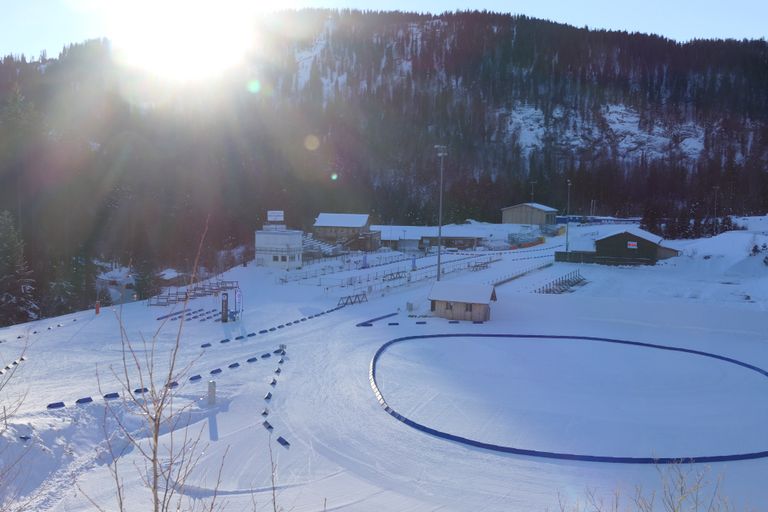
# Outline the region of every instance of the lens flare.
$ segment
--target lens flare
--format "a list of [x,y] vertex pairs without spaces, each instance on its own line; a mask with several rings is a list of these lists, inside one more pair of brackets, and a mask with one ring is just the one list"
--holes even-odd
[[254,33],[253,25],[255,13],[252,2],[244,0],[165,0],[161,1],[135,0],[130,2],[126,1],[103,2],[109,35],[117,58],[128,65],[168,80],[186,82],[215,77],[243,60],[246,54],[253,45]]
[[304,147],[310,151],[314,151],[318,149],[320,145],[320,141],[318,137],[314,135],[310,134],[305,137],[304,142]]
[[339,176],[337,173],[332,173],[330,177],[332,181],[334,181],[338,180]]

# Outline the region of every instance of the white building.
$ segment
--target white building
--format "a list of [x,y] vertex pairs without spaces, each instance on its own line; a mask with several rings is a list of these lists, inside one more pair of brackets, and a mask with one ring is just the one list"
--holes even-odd
[[298,268],[302,267],[302,255],[303,249],[302,244],[303,234],[302,230],[288,230],[282,225],[265,225],[263,229],[255,232],[255,261],[258,266],[271,266],[285,269]]

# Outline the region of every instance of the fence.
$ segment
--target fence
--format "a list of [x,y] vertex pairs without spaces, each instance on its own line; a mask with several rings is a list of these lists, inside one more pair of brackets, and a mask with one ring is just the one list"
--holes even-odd
[[[410,285],[410,284],[435,279],[437,275],[437,270],[436,265],[429,265],[413,271],[405,272],[402,278],[397,280],[364,282],[362,281],[355,283],[356,287],[355,289],[356,293],[365,293],[369,295],[376,293],[383,295],[398,288]],[[464,258],[441,264],[442,275],[448,274],[465,270],[471,270],[474,265],[488,265],[501,260],[487,256],[483,256],[481,261],[475,261],[479,258],[477,256],[471,259]]]
[[[279,283],[285,283],[313,279],[347,271],[379,267],[412,260],[412,256],[398,254],[396,255],[384,255],[373,253],[368,253],[366,256],[349,254],[322,259],[322,263],[326,264],[319,268],[311,268],[298,271],[290,271],[279,277]],[[418,259],[424,258],[424,256],[415,258]]]
[[147,301],[147,306],[166,306],[185,302],[190,299],[203,297],[217,294],[223,291],[237,289],[240,284],[236,281],[221,280],[216,277],[208,280],[195,283],[183,289],[177,287],[175,291],[168,289],[164,290],[161,294],[151,297]]
[[528,274],[553,265],[552,261],[541,263],[535,264],[522,270],[517,271],[513,273],[499,277],[493,280],[488,282],[488,284],[492,284],[494,286],[499,286],[524,276]]

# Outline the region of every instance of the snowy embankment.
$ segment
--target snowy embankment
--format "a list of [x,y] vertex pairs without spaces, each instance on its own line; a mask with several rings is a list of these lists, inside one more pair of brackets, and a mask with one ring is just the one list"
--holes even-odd
[[[276,500],[286,510],[539,510],[557,508],[558,492],[567,503],[583,502],[587,488],[605,496],[618,489],[630,496],[637,485],[650,490],[661,485],[656,468],[540,460],[473,449],[416,431],[387,415],[378,404],[367,380],[372,354],[389,339],[422,334],[465,333],[466,337],[405,344],[382,359],[381,381],[392,402],[425,423],[483,440],[535,448],[623,455],[680,455],[766,449],[762,428],[768,418],[764,384],[744,370],[694,356],[627,347],[550,340],[480,341],[471,334],[504,333],[610,337],[701,350],[768,367],[765,325],[767,267],[742,247],[730,233],[708,240],[680,243],[684,254],[655,267],[629,268],[557,264],[533,271],[498,288],[490,322],[481,325],[430,318],[427,296],[431,281],[419,281],[371,294],[369,302],[314,316],[334,308],[342,291],[306,283],[280,283],[277,273],[251,266],[231,269],[224,278],[241,282],[245,312],[238,322],[155,320],[172,309],[127,303],[121,310],[122,322],[131,341],[157,336],[156,356],[162,367],[181,327],[180,366],[190,366],[186,377],[200,374],[202,383],[180,378],[175,400],[190,407],[188,434],[201,435],[200,459],[181,492],[185,500],[210,500],[215,492],[226,510],[272,510],[271,449],[276,468]],[[104,404],[99,391],[118,389],[122,358],[119,322],[112,310],[95,317],[93,310],[0,330],[2,361],[14,361],[26,343],[26,358],[3,391],[6,397],[26,395],[3,437],[3,461],[24,454],[15,478],[16,502],[34,510],[86,511],[94,509],[85,494],[108,509],[114,507],[114,484],[104,457]],[[768,459],[712,464],[712,475],[725,478],[720,490],[738,506],[768,502],[761,477],[768,469]],[[526,270],[534,253],[512,252],[496,258],[487,269],[465,270],[445,276],[458,282],[490,282]],[[143,463],[136,449],[119,458],[129,510],[147,510]],[[560,296],[531,293],[541,284],[577,268],[588,283]],[[205,404],[205,380],[217,381],[218,403],[212,408]],[[260,358],[283,343],[288,349],[279,375],[275,358]],[[219,307],[215,297],[193,299],[188,308],[210,310]],[[185,431],[181,429],[160,438],[166,448]],[[393,313],[398,315],[358,328],[359,322]],[[46,411],[46,404],[62,399],[65,409]],[[559,236],[544,247],[551,252],[565,239]],[[75,405],[75,399],[93,395],[92,404]],[[278,434],[290,442],[288,449],[274,442]],[[407,304],[413,305],[419,318],[408,317]],[[265,406],[272,432],[263,426]]]

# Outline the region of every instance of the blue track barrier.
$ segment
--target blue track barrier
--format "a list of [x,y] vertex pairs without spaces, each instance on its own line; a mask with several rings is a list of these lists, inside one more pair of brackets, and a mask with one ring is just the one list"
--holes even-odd
[[113,393],[108,393],[103,396],[104,399],[106,400],[110,400],[119,398],[119,393],[115,392],[111,392]]
[[398,313],[397,312],[385,315],[375,318],[361,322],[355,325],[358,327],[367,327],[371,324],[377,321],[392,317],[397,315]]
[[748,460],[768,458],[768,450],[735,454],[674,457],[633,457],[562,453],[511,447],[478,441],[441,431],[416,422],[398,412],[389,405],[380,390],[376,378],[376,365],[382,354],[392,345],[410,340],[460,337],[481,338],[542,339],[554,339],[601,342],[640,347],[690,354],[714,359],[736,365],[755,372],[768,378],[768,371],[754,365],[721,355],[692,349],[601,337],[527,334],[502,334],[470,333],[460,334],[450,333],[408,336],[394,339],[383,344],[375,353],[369,366],[369,381],[377,400],[384,410],[393,417],[412,428],[436,437],[478,448],[504,453],[542,458],[590,462],[636,464],[672,464],[707,463]]
[[290,446],[290,443],[281,436],[280,436],[277,438],[277,442],[283,446],[287,448]]
[[90,397],[84,397],[76,400],[76,404],[85,404],[93,402],[93,399]]
[[65,406],[64,402],[55,402],[47,405],[47,409],[55,409],[64,408]]

